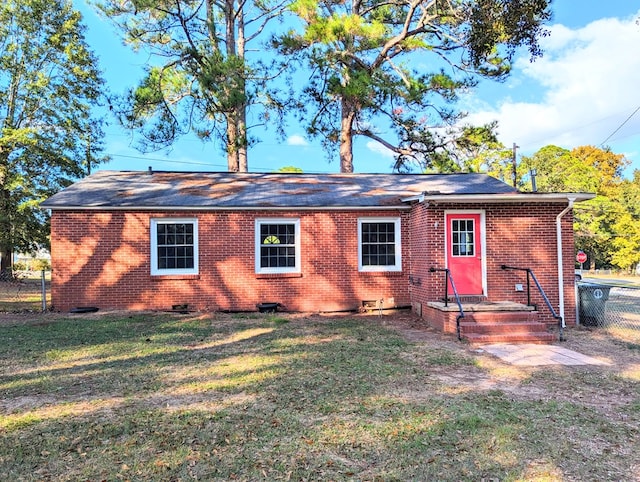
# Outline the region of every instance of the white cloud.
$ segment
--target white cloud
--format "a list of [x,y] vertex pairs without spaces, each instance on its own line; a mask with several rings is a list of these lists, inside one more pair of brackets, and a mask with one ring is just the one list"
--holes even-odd
[[[531,64],[526,57],[517,61],[514,74],[519,80],[498,103],[489,108],[476,104],[477,110],[472,110],[467,121],[473,124],[498,120],[501,141],[507,146],[516,141],[525,151],[532,152],[548,144],[556,144],[568,148],[586,144],[599,145],[623,123],[640,104],[640,58],[634,46],[640,45],[640,27],[635,21],[637,15],[628,19],[607,18],[595,21],[581,28],[573,30],[561,25],[551,26],[551,36],[543,40],[544,56]],[[640,139],[640,111],[606,143],[615,148],[615,141]]]
[[289,136],[286,141],[287,145],[298,146],[306,146],[309,144],[308,143],[304,137],[298,134],[294,134],[294,135]]
[[374,153],[375,153],[385,158],[392,159],[394,158],[394,153],[378,142],[370,140],[366,144],[367,149]]

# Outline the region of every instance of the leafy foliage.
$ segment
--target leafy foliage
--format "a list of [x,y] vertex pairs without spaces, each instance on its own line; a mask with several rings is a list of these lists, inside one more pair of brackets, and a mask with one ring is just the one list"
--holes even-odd
[[460,93],[474,87],[478,75],[502,80],[508,74],[516,48],[523,45],[528,47],[532,57],[540,55],[537,39],[544,34],[543,23],[551,17],[547,0],[517,0],[437,1],[433,0],[351,1],[337,3],[330,0],[295,0],[290,7],[303,23],[303,27],[273,40],[281,54],[294,56],[313,71],[303,93],[301,118],[306,121],[309,134],[320,137],[329,153],[339,148],[342,172],[353,172],[353,137],[362,136],[380,143],[395,154],[395,169],[405,168],[416,162],[423,168],[452,169],[450,150],[460,139],[463,144],[469,131],[458,126],[463,115],[450,107]]
[[[443,141],[442,147],[433,151],[428,158],[423,158],[418,163],[425,172],[486,172],[506,182],[511,183],[512,174],[507,162],[511,157],[511,152],[497,138],[495,130],[498,122],[493,123],[478,127],[464,126],[459,129],[455,136]],[[407,167],[404,163],[397,163],[396,169],[401,170]]]
[[105,160],[101,155],[101,122],[92,116],[91,109],[98,104],[103,86],[95,58],[85,43],[80,14],[72,9],[70,2],[65,0],[8,0],[0,6],[0,238],[1,269],[8,267],[13,250],[31,251],[47,244],[48,231],[46,214],[37,207],[41,201],[86,172],[94,165]]
[[303,169],[300,168],[296,166],[283,166],[276,170],[275,172],[282,173],[303,173]]
[[284,0],[246,1],[142,0],[123,2],[116,0],[100,0],[98,5],[102,12],[120,27],[127,42],[135,48],[148,50],[152,56],[145,78],[125,96],[114,100],[114,107],[122,124],[142,134],[141,149],[146,150],[168,147],[181,135],[193,130],[202,140],[220,139],[227,154],[229,171],[248,171],[247,149],[255,140],[248,135],[247,112],[254,109],[260,125],[274,119],[281,130],[283,103],[278,100],[279,92],[270,85],[281,69],[279,60],[247,57],[247,45],[258,40],[267,24],[282,12]]
[[518,177],[521,187],[526,190],[531,189],[529,185],[525,183],[531,170],[535,170],[538,190],[542,192],[597,192],[601,182],[601,177],[595,165],[587,163],[585,159],[578,157],[565,148],[550,145],[542,148],[530,157],[523,157],[518,170]]
[[630,164],[624,155],[614,153],[608,148],[602,149],[591,146],[580,146],[570,151],[556,146],[546,146],[530,157],[523,157],[518,174],[522,189],[531,189],[525,183],[528,179],[528,172],[535,168],[538,190],[544,192],[592,192],[597,194],[595,199],[576,205],[574,211],[577,248],[586,252],[589,257],[589,264],[593,267],[615,267],[623,269],[633,269],[640,261],[640,172],[636,171],[632,180],[623,178],[624,168]]
[[632,179],[623,179],[619,186],[611,190],[610,198],[614,206],[614,212],[618,215],[612,227],[615,237],[612,241],[613,249],[610,263],[623,269],[636,269],[640,263],[640,171],[635,169]]

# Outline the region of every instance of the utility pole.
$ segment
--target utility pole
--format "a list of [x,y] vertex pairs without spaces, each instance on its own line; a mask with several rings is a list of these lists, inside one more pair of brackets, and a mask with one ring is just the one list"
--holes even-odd
[[513,187],[517,189],[517,162],[516,158],[518,146],[514,143],[513,142],[512,154],[512,158],[513,180]]

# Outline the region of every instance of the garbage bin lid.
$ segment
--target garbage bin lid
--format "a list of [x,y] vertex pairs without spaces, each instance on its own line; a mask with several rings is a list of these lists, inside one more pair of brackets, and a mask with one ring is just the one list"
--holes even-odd
[[579,288],[583,288],[581,287],[588,288],[604,288],[609,289],[613,287],[614,286],[599,283],[589,282],[580,281],[577,283]]

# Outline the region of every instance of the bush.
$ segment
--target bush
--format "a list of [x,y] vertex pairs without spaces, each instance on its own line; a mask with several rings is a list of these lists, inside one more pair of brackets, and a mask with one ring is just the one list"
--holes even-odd
[[18,261],[14,262],[12,267],[13,271],[26,271],[28,268],[27,263],[24,261]]
[[30,268],[35,271],[43,271],[41,270],[50,271],[51,269],[51,265],[48,259],[36,259],[31,262],[31,264]]
[[43,271],[41,270],[50,271],[51,269],[51,265],[49,260],[45,259],[29,259],[27,260],[20,260],[13,263],[12,269],[14,272],[25,271]]

